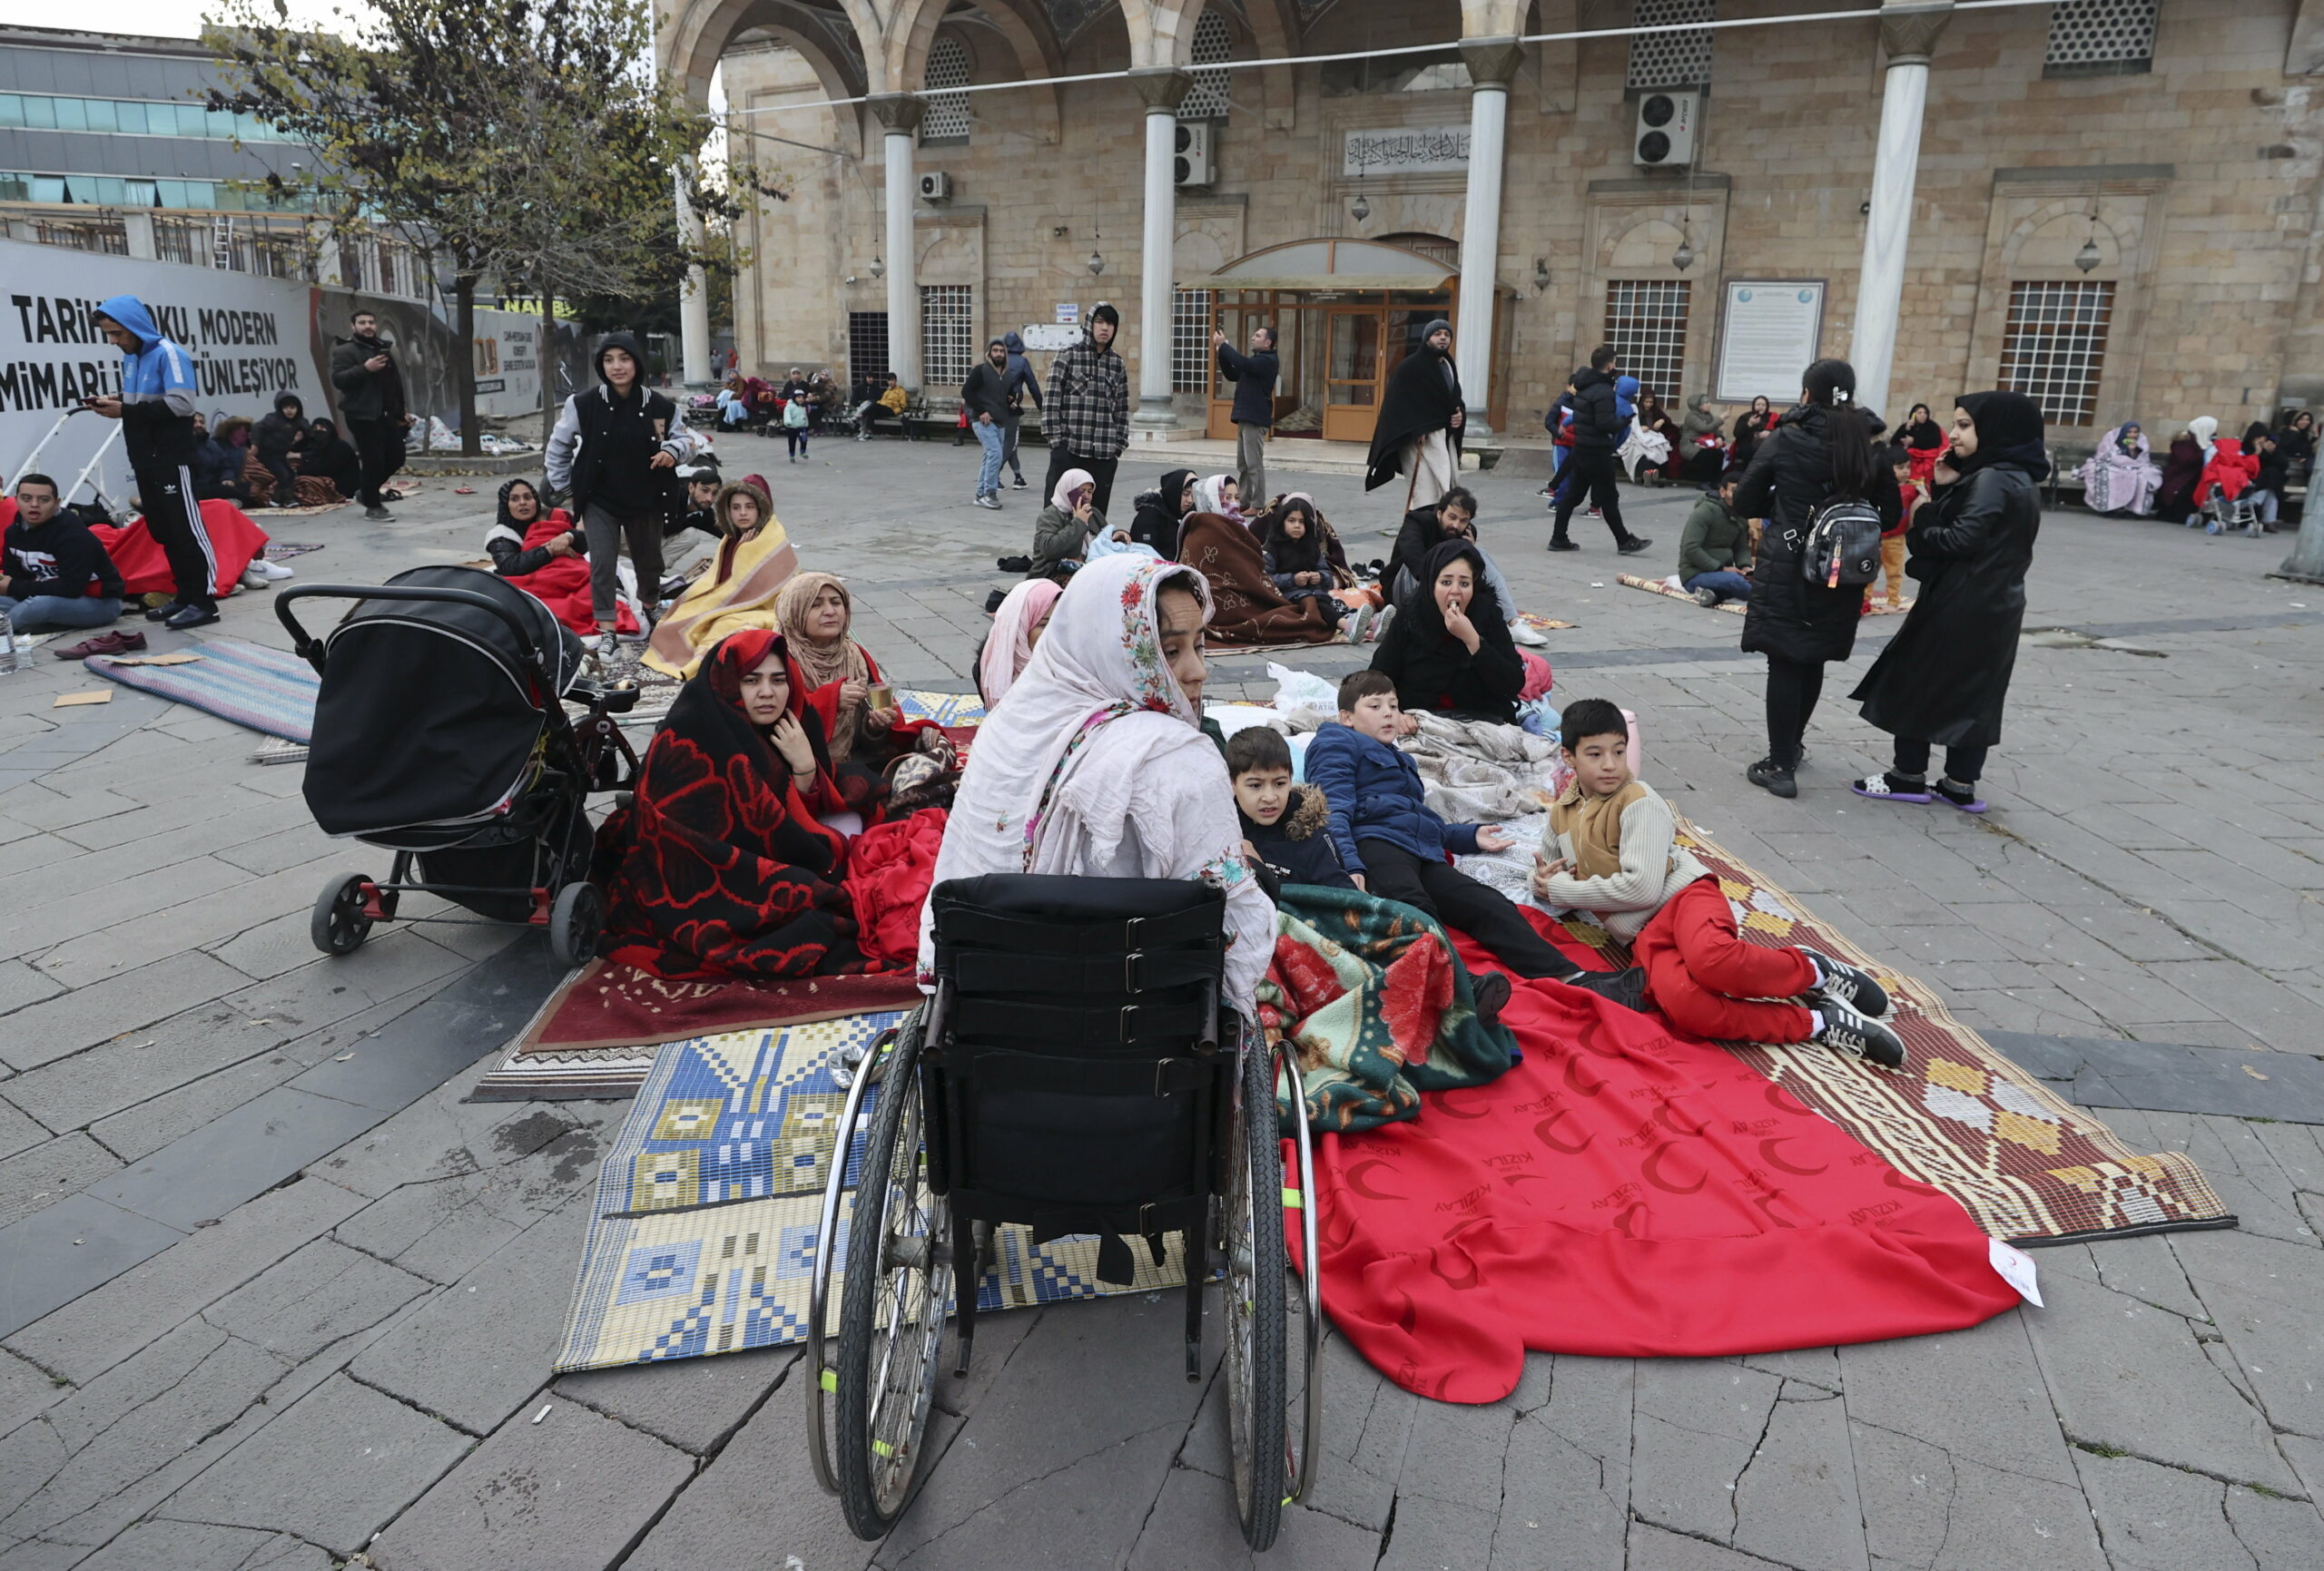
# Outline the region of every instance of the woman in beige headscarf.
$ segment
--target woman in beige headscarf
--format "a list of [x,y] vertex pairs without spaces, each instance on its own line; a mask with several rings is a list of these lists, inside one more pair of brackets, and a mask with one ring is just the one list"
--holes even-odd
[[723,538],[712,563],[655,625],[643,661],[646,666],[671,676],[690,677],[695,673],[704,653],[734,632],[755,629],[772,630],[779,626],[774,606],[778,592],[797,570],[797,555],[773,509],[764,481],[753,475],[720,488],[714,507]]

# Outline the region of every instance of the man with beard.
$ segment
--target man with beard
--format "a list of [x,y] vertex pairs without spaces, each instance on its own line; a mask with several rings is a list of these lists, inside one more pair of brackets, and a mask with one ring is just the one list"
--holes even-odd
[[1365,490],[1378,489],[1400,474],[1410,476],[1405,510],[1431,506],[1457,479],[1464,410],[1461,383],[1451,354],[1452,337],[1450,323],[1441,319],[1427,323],[1419,347],[1403,359],[1389,375],[1368,457]]
[[404,464],[406,430],[413,422],[391,343],[379,337],[376,313],[360,308],[351,317],[352,336],[333,347],[330,369],[332,382],[339,394],[340,410],[362,463],[359,496],[368,521],[391,521],[379,489]]

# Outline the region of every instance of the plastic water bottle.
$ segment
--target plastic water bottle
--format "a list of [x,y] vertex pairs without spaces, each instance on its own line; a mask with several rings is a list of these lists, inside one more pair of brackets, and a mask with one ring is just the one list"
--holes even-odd
[[0,671],[14,673],[22,668],[26,651],[19,650],[11,611],[0,611]]

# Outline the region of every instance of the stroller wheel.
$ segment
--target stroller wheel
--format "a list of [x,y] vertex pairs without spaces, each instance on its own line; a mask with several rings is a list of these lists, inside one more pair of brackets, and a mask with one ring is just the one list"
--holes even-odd
[[364,914],[364,886],[369,881],[361,874],[350,874],[327,885],[317,898],[310,918],[310,938],[315,948],[325,954],[342,955],[351,952],[364,942],[373,924],[371,918]]
[[570,967],[579,966],[596,957],[603,925],[602,900],[594,884],[582,881],[566,885],[556,895],[548,916],[548,939],[552,956],[558,964]]

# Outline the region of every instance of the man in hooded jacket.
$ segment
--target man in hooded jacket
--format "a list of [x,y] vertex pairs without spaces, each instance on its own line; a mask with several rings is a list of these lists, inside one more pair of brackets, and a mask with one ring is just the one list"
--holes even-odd
[[360,496],[368,521],[390,522],[380,489],[404,465],[405,434],[414,420],[390,342],[379,337],[376,313],[359,308],[350,317],[351,337],[333,346],[329,369],[348,433],[362,461]]
[[292,459],[304,447],[309,435],[309,423],[304,417],[302,401],[296,394],[286,391],[277,395],[272,411],[259,421],[253,431],[253,444],[261,462],[273,478],[272,504],[281,509],[298,506]]
[[1366,492],[1381,487],[1399,475],[1410,475],[1405,510],[1432,506],[1457,480],[1464,412],[1461,383],[1452,354],[1452,334],[1450,323],[1441,319],[1427,323],[1420,344],[1390,372],[1370,447],[1365,484]]
[[623,539],[627,541],[642,603],[649,616],[663,578],[663,538],[682,522],[685,489],[676,466],[703,454],[704,441],[681,420],[670,398],[644,386],[645,358],[634,334],[608,333],[596,355],[598,387],[568,397],[552,434],[546,456],[546,478],[553,490],[570,494],[569,510],[583,521],[591,570],[593,609],[601,642],[613,638],[618,609],[617,558]]
[[1019,454],[1019,433],[1023,398],[1029,396],[1036,410],[1043,407],[1039,379],[1031,369],[1021,334],[1012,330],[1002,336],[1008,357],[1004,382],[1008,403],[1003,426],[1003,459],[1014,473],[1014,489],[1028,487]]
[[1619,355],[1614,346],[1604,343],[1592,351],[1590,367],[1574,377],[1572,453],[1560,473],[1550,551],[1579,550],[1568,535],[1570,517],[1586,492],[1600,512],[1622,555],[1634,555],[1649,547],[1651,539],[1629,533],[1621,516],[1617,480],[1620,470],[1616,451],[1625,438],[1631,418],[1617,409],[1616,375]]
[[1058,355],[1051,367],[1044,407],[1044,424],[1052,456],[1043,486],[1045,496],[1052,496],[1066,472],[1078,467],[1091,473],[1097,488],[1093,504],[1100,514],[1107,511],[1118,459],[1128,442],[1128,382],[1125,364],[1112,346],[1118,330],[1118,311],[1104,301],[1092,308],[1084,340]]
[[108,418],[120,419],[137,496],[149,532],[164,552],[175,590],[173,603],[146,614],[174,631],[183,631],[218,622],[215,600],[216,555],[201,515],[192,466],[196,443],[194,398],[197,390],[192,358],[182,347],[163,335],[142,300],[123,294],[100,302],[94,324],[123,356],[121,393],[84,398],[84,405]]

